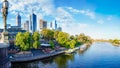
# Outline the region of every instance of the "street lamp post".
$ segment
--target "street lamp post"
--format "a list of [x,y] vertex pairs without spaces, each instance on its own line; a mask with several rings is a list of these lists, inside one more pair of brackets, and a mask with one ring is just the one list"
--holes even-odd
[[6,43],[9,43],[8,37],[9,39],[8,35],[7,26],[6,27],[7,24],[6,19],[7,21],[8,10],[9,4],[7,0],[4,0],[2,4],[2,9],[1,10],[4,23],[4,30],[2,34],[2,41]]
[[4,23],[4,29],[2,33],[2,38],[0,44],[0,68],[9,68],[9,64],[10,62],[9,61],[7,48],[9,47],[9,41],[8,37],[9,39],[8,35],[7,26],[6,28],[7,21],[6,23],[8,12],[8,8],[9,4],[7,0],[4,0],[2,4],[2,9],[1,10]]

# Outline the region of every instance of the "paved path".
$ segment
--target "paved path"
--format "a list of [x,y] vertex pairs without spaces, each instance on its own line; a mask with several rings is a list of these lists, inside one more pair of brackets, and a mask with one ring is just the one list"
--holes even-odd
[[[43,53],[42,51],[38,50],[34,50],[30,51],[32,52],[32,55],[25,57],[24,56],[20,57],[16,57],[12,59],[9,60],[12,62],[26,62],[24,61],[28,62],[26,61],[31,61],[45,58],[53,56],[60,54],[65,53],[67,49],[61,49],[63,50],[59,50],[51,53]],[[82,46],[74,48],[76,50],[77,50]],[[24,55],[24,54],[23,53],[23,55]]]
[[53,56],[64,53],[66,51],[64,50],[59,50],[61,51],[56,51],[52,53],[48,53],[44,54],[46,53],[42,54],[36,54],[39,52],[34,53],[33,56],[25,57],[17,57],[13,59],[9,60],[12,62],[20,62],[31,61],[39,59],[41,59]]

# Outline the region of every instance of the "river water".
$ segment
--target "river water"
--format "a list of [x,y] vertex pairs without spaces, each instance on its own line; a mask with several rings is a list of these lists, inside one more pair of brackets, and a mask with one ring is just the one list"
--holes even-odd
[[12,68],[120,68],[120,47],[114,46],[112,44],[105,42],[95,42],[97,43],[93,43],[90,47],[89,45],[84,51],[81,51],[79,50],[74,53],[65,55],[65,54],[60,55],[53,57],[48,58],[43,60],[39,60],[31,62],[25,63],[16,63],[12,64]]

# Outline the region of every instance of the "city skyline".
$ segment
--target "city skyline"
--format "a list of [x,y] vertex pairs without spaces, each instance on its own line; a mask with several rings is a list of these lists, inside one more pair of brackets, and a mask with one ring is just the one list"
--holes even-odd
[[[18,12],[20,13],[22,21],[21,23],[23,24],[26,20],[29,20],[29,16],[32,12],[33,9],[34,11],[34,12],[37,16],[37,24],[39,23],[39,20],[42,19],[47,21],[49,22],[48,26],[49,25],[51,24],[49,23],[55,20],[60,24],[58,25],[62,27],[62,31],[67,32],[74,35],[77,34],[84,33],[90,36],[95,39],[112,39],[116,38],[120,39],[120,26],[119,28],[120,22],[120,9],[118,9],[120,5],[119,4],[120,1],[118,0],[111,1],[109,0],[102,1],[100,0],[77,0],[79,1],[67,0],[32,0],[26,1],[28,0],[18,0],[20,1],[13,0],[9,0],[10,5],[9,8],[8,21],[7,19],[8,24],[15,25],[16,25],[16,16]],[[3,25],[2,14],[0,14],[0,26],[2,29]],[[0,7],[1,9],[1,5],[2,1],[0,1]],[[38,28],[39,25],[37,25]]]

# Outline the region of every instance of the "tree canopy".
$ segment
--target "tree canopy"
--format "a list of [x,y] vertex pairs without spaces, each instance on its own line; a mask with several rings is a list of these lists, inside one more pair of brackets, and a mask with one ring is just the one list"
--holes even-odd
[[[23,33],[19,32],[16,36],[15,41],[16,46],[18,46],[22,49],[20,50],[28,50],[32,48],[33,48],[37,49],[40,45],[40,40],[39,42],[40,38],[40,35],[41,37],[42,35],[43,40],[44,38],[46,42],[48,39],[50,46],[51,44],[52,49],[54,49],[54,45],[55,46],[53,41],[57,42],[59,44],[64,47],[69,48],[73,48],[82,44],[86,44],[84,43],[89,44],[93,43],[92,42],[92,39],[88,36],[86,36],[86,35],[82,33],[78,35],[73,36],[75,35],[69,35],[68,33],[60,31],[56,31],[48,29],[44,29],[41,31],[41,35],[39,33],[40,32],[34,32],[33,35],[28,32]],[[116,40],[113,41],[116,43],[118,43],[118,41]]]
[[45,40],[49,40],[53,39],[54,33],[54,31],[49,29],[43,29],[41,32],[42,35]]
[[40,37],[40,36],[38,32],[34,32],[32,36],[29,32],[21,33],[20,31],[16,36],[15,41],[15,45],[20,47],[21,50],[28,50],[32,48],[38,49],[37,48],[39,47],[40,43],[39,41]]
[[31,37],[29,32],[21,33],[20,31],[16,36],[15,41],[15,45],[20,47],[22,51],[23,50],[29,50],[30,49],[31,41]]

